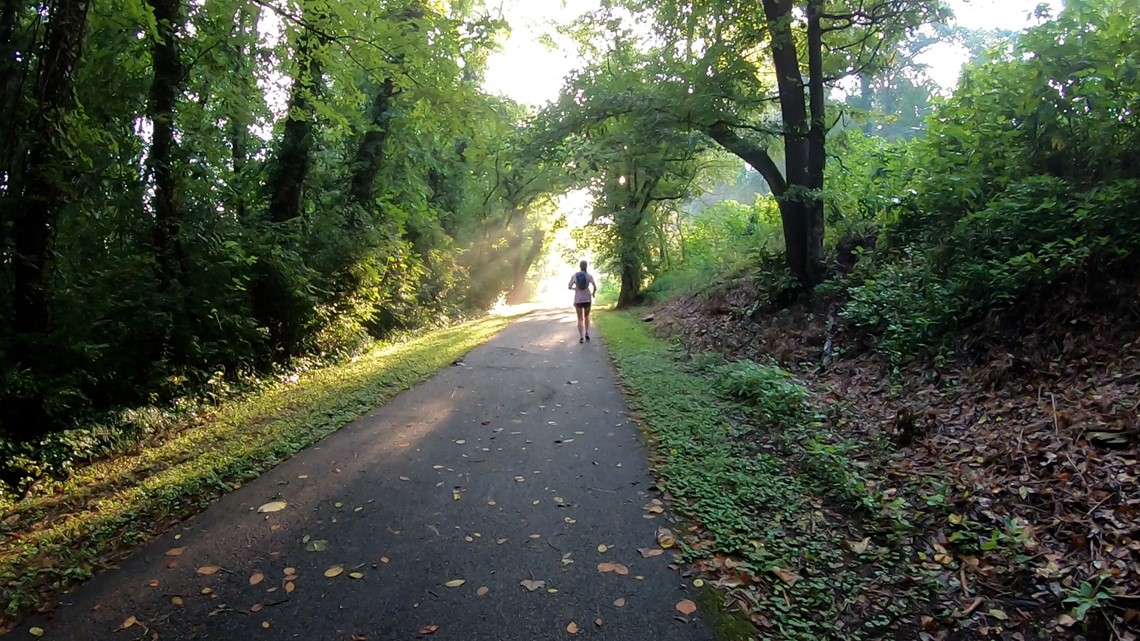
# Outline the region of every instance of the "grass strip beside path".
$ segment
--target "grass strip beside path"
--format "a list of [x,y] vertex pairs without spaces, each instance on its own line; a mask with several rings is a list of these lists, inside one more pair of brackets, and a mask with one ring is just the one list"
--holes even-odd
[[378,347],[348,362],[305,372],[295,382],[278,385],[222,405],[207,419],[137,453],[101,461],[79,470],[52,494],[28,497],[3,516],[6,532],[0,542],[0,593],[5,594],[0,617],[0,634],[7,630],[24,612],[50,604],[54,597],[106,567],[131,549],[167,529],[173,522],[197,513],[218,498],[349,423],[431,375],[498,333],[510,320],[504,316],[493,316]]
[[[673,497],[672,510],[699,527],[681,539],[685,550],[684,557],[749,618],[761,637],[793,641],[828,639],[860,641],[883,638],[918,638],[914,623],[926,600],[926,577],[904,560],[911,555],[896,549],[884,532],[853,516],[868,504],[863,483],[850,471],[836,467],[855,467],[844,455],[846,450],[814,439],[826,426],[812,419],[801,384],[774,366],[727,362],[715,355],[698,355],[684,360],[677,348],[652,336],[652,326],[633,314],[607,311],[597,317],[629,402],[655,451],[653,463],[661,488]],[[798,442],[791,448],[784,438]]]

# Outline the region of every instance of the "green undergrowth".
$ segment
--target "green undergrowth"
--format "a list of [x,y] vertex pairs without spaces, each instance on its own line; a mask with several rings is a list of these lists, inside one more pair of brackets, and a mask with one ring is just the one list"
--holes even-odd
[[811,410],[807,389],[778,367],[744,361],[730,364],[714,354],[687,357],[671,344],[654,338],[636,314],[606,313],[597,316],[623,385],[655,451],[656,470],[665,490],[675,498],[675,512],[701,526],[703,541],[686,545],[685,558],[699,569],[709,570],[708,560],[721,554],[739,560],[741,569],[760,579],[760,584],[736,590],[749,603],[762,637],[792,640],[868,639],[903,635],[928,597],[929,580],[906,561],[913,555],[894,533],[903,527],[897,508],[870,489],[879,485],[864,477],[867,472],[847,455],[859,445],[841,439]]
[[210,416],[155,445],[79,469],[66,481],[21,500],[0,505],[0,583],[4,597],[0,629],[24,612],[43,605],[52,596],[93,575],[123,552],[150,539],[175,520],[194,514],[218,498],[359,417],[404,390],[425,379],[497,333],[510,319],[497,315],[378,347],[350,361],[306,372],[293,382],[277,384],[250,396],[223,404]]

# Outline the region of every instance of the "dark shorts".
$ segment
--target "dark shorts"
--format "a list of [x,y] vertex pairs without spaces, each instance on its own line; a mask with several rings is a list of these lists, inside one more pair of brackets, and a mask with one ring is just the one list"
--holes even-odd
[[591,302],[584,302],[580,303],[575,303],[574,306],[576,308],[585,309],[589,310],[591,306]]

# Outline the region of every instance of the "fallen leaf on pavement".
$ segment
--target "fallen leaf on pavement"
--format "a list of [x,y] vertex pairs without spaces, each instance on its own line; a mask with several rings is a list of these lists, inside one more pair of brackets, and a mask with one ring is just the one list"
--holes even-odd
[[285,590],[287,594],[288,594],[292,593],[295,589],[295,583],[291,582],[287,582],[285,585]]
[[620,608],[625,606],[626,600],[624,597],[619,597],[621,598],[616,599],[613,603],[614,606]]
[[202,566],[197,569],[197,574],[207,576],[216,574],[220,569],[218,566]]
[[693,586],[698,588],[703,587],[705,583],[703,579],[698,578],[693,580],[692,584]]
[[327,550],[328,540],[314,539],[307,542],[305,546],[305,550],[312,552],[321,552]]
[[251,613],[256,613],[262,610],[264,606],[260,603],[258,603],[253,605],[249,608]]
[[686,599],[677,603],[675,607],[681,614],[687,616],[693,613],[697,610],[697,605],[691,600]]
[[444,584],[446,587],[453,588],[459,587],[465,583],[465,579],[454,579],[448,581]]
[[599,545],[598,545],[597,549],[599,553],[606,553],[609,548],[605,544],[601,544]]
[[209,595],[213,593],[213,590],[209,587],[204,587],[200,592],[200,594],[205,595]]
[[184,602],[181,596],[173,596],[170,600],[172,605],[177,606],[182,606]]
[[297,573],[296,569],[293,567],[287,567],[283,569],[283,574],[286,576],[296,575]]
[[439,630],[439,626],[434,624],[425,626],[418,631],[418,634],[425,636],[433,634]]
[[264,629],[268,629],[271,627],[269,622],[267,621],[263,621],[260,626]]
[[860,541],[849,541],[847,542],[851,550],[857,554],[862,554],[866,552],[870,543],[870,537],[866,537]]
[[148,586],[152,588],[157,588],[159,585],[159,581],[156,579],[150,579],[152,580],[148,581]]
[[638,552],[645,558],[655,557],[663,554],[664,550],[660,548],[638,548]]
[[324,576],[328,578],[334,578],[342,574],[345,569],[341,566],[332,566],[324,571]]
[[287,503],[284,501],[271,501],[273,502],[266,503],[260,506],[257,510],[258,513],[269,513],[281,511],[287,507]]
[[545,581],[539,580],[524,580],[520,582],[520,585],[529,591],[533,592],[544,587],[545,585]]
[[177,557],[182,555],[186,548],[184,547],[177,547],[166,551],[165,555],[169,557]]
[[571,621],[566,627],[567,632],[571,634],[577,634],[579,630],[578,626],[575,621]]
[[33,636],[38,637],[42,637],[44,634],[44,629],[37,627],[33,627],[29,629],[29,633]]
[[602,619],[599,617],[594,620],[594,622],[597,627],[602,627],[603,623]]
[[673,547],[675,544],[675,537],[671,530],[662,526],[656,533],[656,539],[660,547],[665,549]]
[[364,578],[364,574],[360,572],[351,572],[348,576],[353,579],[359,580]]
[[264,575],[260,572],[256,572],[249,577],[249,585],[257,585],[261,583],[264,579]]
[[380,562],[384,564],[388,564],[390,561],[389,557],[383,556],[381,557],[380,558]]
[[133,626],[138,622],[135,616],[131,616],[124,620],[121,626],[122,629],[127,629]]
[[483,586],[477,589],[477,596],[481,596],[480,597],[484,596],[489,593],[489,589],[487,586]]
[[621,564],[614,563],[614,571],[619,575],[623,576],[628,575],[629,571],[628,567]]

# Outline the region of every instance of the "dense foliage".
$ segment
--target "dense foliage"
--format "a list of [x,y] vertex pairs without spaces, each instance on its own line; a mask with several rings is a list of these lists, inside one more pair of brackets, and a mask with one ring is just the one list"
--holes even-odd
[[160,403],[204,390],[215,391],[299,357],[351,352],[374,336],[443,322],[485,309],[504,293],[525,288],[525,274],[540,252],[547,217],[526,215],[539,195],[520,156],[522,107],[480,89],[487,56],[505,25],[468,0],[368,2],[209,0],[11,0],[0,9],[0,242],[0,430],[13,440],[34,441],[87,415],[126,405]]

